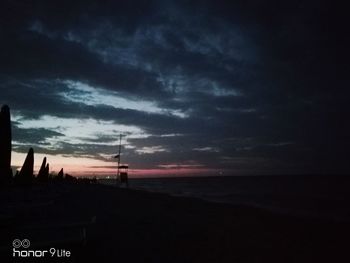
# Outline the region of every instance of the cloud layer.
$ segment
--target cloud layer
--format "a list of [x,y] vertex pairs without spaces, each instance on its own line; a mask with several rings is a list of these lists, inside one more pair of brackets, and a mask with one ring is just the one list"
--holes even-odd
[[6,1],[0,11],[1,58],[0,63],[0,103],[11,105],[13,121],[14,150],[19,153],[27,152],[29,145],[34,145],[37,153],[104,161],[108,167],[113,160],[109,157],[116,153],[119,132],[125,135],[125,159],[136,169],[200,168],[215,171],[225,170],[234,173],[348,173],[350,169],[347,159],[349,155],[348,85],[346,52],[349,40],[345,33],[345,14],[338,7],[326,5],[318,1],[285,2],[252,0],[229,3],[210,1],[106,1],[37,1],[33,4],[16,1]]

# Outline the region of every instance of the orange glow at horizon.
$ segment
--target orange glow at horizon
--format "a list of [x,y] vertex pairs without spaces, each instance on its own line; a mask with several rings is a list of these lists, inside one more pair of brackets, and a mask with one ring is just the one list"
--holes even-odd
[[[35,153],[34,158],[34,173],[37,173],[42,163],[44,157],[47,157],[47,162],[50,166],[50,172],[54,172],[57,173],[62,167],[65,173],[68,173],[74,175],[83,175],[85,172],[89,174],[101,172],[101,173],[105,173],[109,165],[111,168],[109,169],[115,169],[115,165],[112,163],[94,159],[90,158],[69,157],[61,155],[53,155],[47,154]],[[12,152],[12,167],[20,169],[26,157],[25,153]]]
[[[43,158],[47,156],[47,161],[50,166],[50,172],[58,173],[62,167],[64,172],[75,176],[89,176],[87,177],[95,176],[101,178],[111,177],[115,176],[117,171],[115,163],[90,158],[74,157],[69,157],[61,155],[54,155],[38,153],[35,153],[34,158],[34,174],[37,174],[40,168]],[[174,176],[203,175],[218,174],[218,170],[199,167],[183,167],[181,168],[164,168],[142,169],[129,169],[129,178]],[[12,152],[12,167],[15,168],[20,169],[26,157],[25,153]]]

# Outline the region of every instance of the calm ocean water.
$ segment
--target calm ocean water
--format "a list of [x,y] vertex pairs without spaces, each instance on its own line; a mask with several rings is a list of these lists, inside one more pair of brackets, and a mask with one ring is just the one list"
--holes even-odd
[[[133,189],[139,189],[148,191],[165,193],[176,196],[188,196],[202,199],[213,202],[219,202],[235,204],[243,204],[295,215],[299,216],[318,217],[326,218],[339,221],[350,221],[350,176],[318,176],[314,175],[310,176],[286,176],[235,176],[213,177],[160,178],[138,179],[130,179],[129,187]],[[98,180],[102,183],[107,184],[114,184],[114,180]]]

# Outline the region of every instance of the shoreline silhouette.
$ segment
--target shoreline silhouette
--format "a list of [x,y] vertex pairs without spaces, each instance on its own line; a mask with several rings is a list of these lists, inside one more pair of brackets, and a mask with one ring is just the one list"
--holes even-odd
[[[26,261],[21,261],[16,257],[21,254],[12,253],[12,246],[20,239],[30,242],[30,248],[40,250],[55,248],[68,252],[70,256],[64,262],[231,262],[339,262],[348,256],[348,243],[344,242],[350,235],[349,221],[334,221],[326,218],[302,217],[291,214],[285,214],[244,204],[214,203],[192,197],[176,197],[166,194],[134,189],[127,189],[99,184],[97,179],[77,178],[65,173],[63,167],[54,178],[49,172],[49,164],[45,156],[37,176],[33,175],[34,149],[30,148],[22,168],[13,177],[10,173],[11,149],[11,131],[8,106],[4,106],[1,111],[0,122],[1,141],[0,145],[1,161],[0,214],[0,254],[1,262],[30,262],[31,258]],[[56,262],[57,258],[41,258],[46,262]],[[257,177],[250,177],[252,184]],[[306,201],[301,198],[300,202]]]
[[[347,255],[347,242],[343,242],[349,235],[349,224],[320,219],[294,217],[248,206],[214,203],[188,197],[173,197],[166,194],[119,188],[97,184],[65,184],[37,184],[30,187],[17,187],[9,188],[2,192],[2,196],[11,199],[10,203],[2,199],[1,204],[12,218],[1,238],[2,255],[6,254],[11,243],[7,243],[13,238],[27,237],[34,248],[45,249],[52,246],[72,251],[73,257],[64,262],[237,262],[336,262]],[[80,233],[82,228],[86,231],[84,237]]]

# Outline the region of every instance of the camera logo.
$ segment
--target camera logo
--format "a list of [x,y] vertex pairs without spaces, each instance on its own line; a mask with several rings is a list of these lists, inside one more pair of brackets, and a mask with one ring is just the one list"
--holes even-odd
[[21,239],[14,239],[12,243],[13,247],[13,257],[37,257],[43,257],[47,256],[52,257],[66,258],[71,256],[71,250],[53,248],[53,247],[47,250],[41,250],[35,249],[37,250],[27,249],[29,248],[31,244],[29,240],[27,239],[19,240]]
[[27,239],[19,240],[21,239],[14,239],[12,243],[13,247],[13,257],[43,257],[49,252],[46,250],[30,250],[27,248],[29,248],[31,244],[29,240]]
[[19,248],[21,247],[26,248],[30,247],[30,241],[27,239],[23,239],[22,241],[19,239],[14,239],[12,243],[14,248]]

